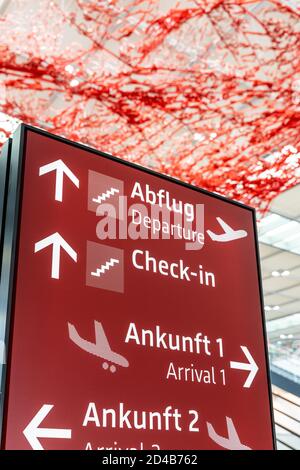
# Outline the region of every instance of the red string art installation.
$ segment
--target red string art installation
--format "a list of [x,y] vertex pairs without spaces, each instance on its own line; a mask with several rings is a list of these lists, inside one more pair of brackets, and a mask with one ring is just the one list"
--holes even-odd
[[[300,64],[300,9],[297,0],[277,0],[259,1],[247,0],[149,1],[131,0],[41,0],[37,1],[5,0],[0,3],[0,111],[15,119],[29,123],[178,178],[206,189],[217,192],[252,205],[264,213],[275,196],[300,182]],[[10,133],[3,117],[0,126],[2,140]]]

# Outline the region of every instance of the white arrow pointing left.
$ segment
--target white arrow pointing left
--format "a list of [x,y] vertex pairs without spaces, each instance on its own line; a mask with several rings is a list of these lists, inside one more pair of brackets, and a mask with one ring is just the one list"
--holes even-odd
[[246,357],[248,361],[249,362],[245,363],[230,361],[230,367],[233,369],[244,370],[249,371],[249,374],[243,386],[245,388],[250,388],[255,377],[259,369],[251,354],[246,346],[240,346]]
[[40,428],[39,426],[55,405],[51,405],[45,404],[41,408],[24,430],[23,433],[33,450],[44,450],[38,438],[48,438],[67,439],[71,439],[72,432],[71,429]]
[[52,171],[56,171],[55,197],[55,200],[62,202],[63,196],[63,180],[64,174],[70,179],[77,188],[79,188],[79,180],[73,173],[66,165],[61,159],[56,161],[52,162],[39,168],[39,177]]
[[51,277],[55,279],[59,279],[60,269],[60,257],[61,249],[67,252],[68,255],[77,263],[77,254],[67,242],[63,238],[59,233],[55,233],[51,235],[40,241],[35,244],[35,253],[38,252],[51,245],[53,245],[52,258],[52,262]]

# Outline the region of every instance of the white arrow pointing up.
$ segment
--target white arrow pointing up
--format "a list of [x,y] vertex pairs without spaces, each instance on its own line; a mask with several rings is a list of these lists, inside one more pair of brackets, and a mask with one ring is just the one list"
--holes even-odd
[[230,361],[230,366],[232,369],[245,370],[249,371],[250,372],[243,386],[245,388],[250,388],[251,385],[256,375],[259,368],[254,360],[247,347],[245,346],[241,346],[241,348],[245,355],[249,363],[245,363]]
[[41,423],[49,413],[54,406],[55,405],[51,405],[45,404],[41,408],[24,430],[23,433],[33,450],[44,450],[38,438],[50,438],[71,439],[72,432],[71,429],[40,428],[38,427]]
[[51,245],[53,245],[52,258],[52,264],[51,277],[55,279],[59,279],[60,269],[60,257],[61,249],[64,249],[73,260],[77,263],[77,254],[68,243],[64,240],[60,234],[57,232],[40,241],[35,244],[35,253],[38,252]]
[[55,200],[62,202],[63,196],[63,179],[64,173],[70,179],[77,188],[79,188],[79,180],[73,173],[66,165],[62,160],[58,160],[43,166],[39,168],[39,177],[52,171],[56,171],[55,199]]

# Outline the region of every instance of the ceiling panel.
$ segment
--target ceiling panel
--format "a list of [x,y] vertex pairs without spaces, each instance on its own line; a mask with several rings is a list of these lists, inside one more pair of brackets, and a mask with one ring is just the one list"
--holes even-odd
[[272,306],[277,305],[281,305],[287,302],[287,297],[284,295],[282,295],[274,293],[274,294],[265,295],[264,297],[265,305],[269,305]]
[[266,321],[269,321],[283,317],[282,316],[282,312],[280,309],[279,311],[275,311],[265,312],[265,315]]
[[272,276],[263,280],[263,287],[265,295],[271,292],[276,292],[284,290],[293,287],[298,286],[299,289],[299,283],[294,279],[289,278],[291,277],[272,277]]
[[282,315],[283,316],[295,313],[300,313],[300,302],[299,300],[295,300],[282,305],[280,311]]
[[276,254],[271,256],[263,260],[262,264],[264,272],[269,271],[270,273],[275,270],[282,270],[289,269],[294,267],[298,267],[300,263],[300,256],[283,250],[281,250]]
[[292,297],[296,299],[300,299],[300,289],[299,284],[295,287],[293,287],[285,290],[284,295],[286,295],[290,297]]
[[267,321],[270,321],[276,319],[287,317],[296,313],[300,313],[300,311],[299,307],[294,309],[294,311],[288,313],[283,306],[282,308],[281,306],[280,310],[275,311],[273,310],[266,312],[265,313],[265,317]]
[[[294,269],[290,270],[290,274],[289,278],[291,278],[297,280],[300,284],[300,264],[299,267],[293,268]],[[300,261],[300,255],[299,257],[299,263]]]
[[285,216],[293,218],[298,218],[300,215],[300,184],[291,189],[281,194],[275,199],[271,205],[271,210]]
[[294,336],[298,336],[300,333],[300,325],[296,326],[286,327],[285,328],[279,329],[273,332],[268,332],[268,338],[270,339],[277,338],[283,333],[286,335],[292,334]]
[[269,271],[265,271],[262,265],[261,270],[261,271],[263,282],[266,278],[267,280],[270,276],[270,275]]
[[259,243],[260,258],[262,259],[266,257],[276,253],[276,252],[280,252],[280,249],[278,249],[264,243]]

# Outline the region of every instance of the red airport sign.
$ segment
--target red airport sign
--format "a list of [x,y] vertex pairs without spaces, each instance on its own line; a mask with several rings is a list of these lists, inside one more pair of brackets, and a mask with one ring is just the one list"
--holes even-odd
[[274,436],[254,210],[248,207],[33,128],[22,125],[13,139],[11,177],[7,208],[6,245],[10,247],[10,268],[1,279],[1,293],[7,300],[9,343],[2,436],[2,449],[274,449]]

